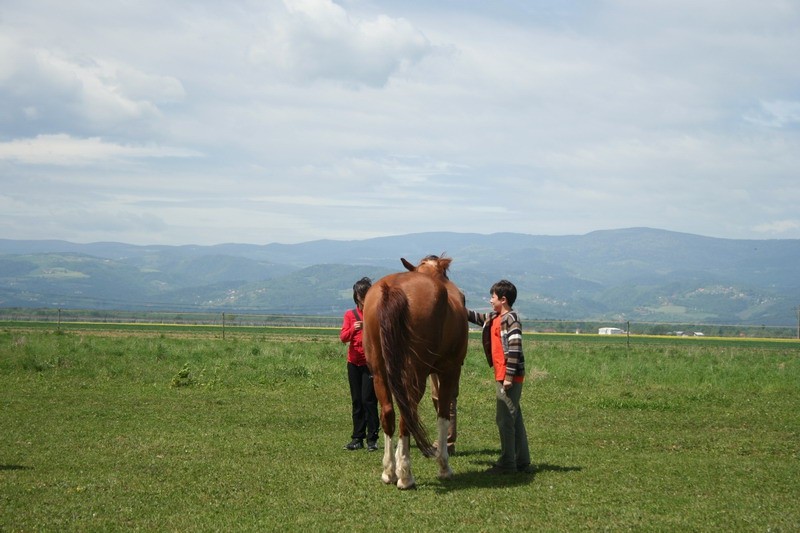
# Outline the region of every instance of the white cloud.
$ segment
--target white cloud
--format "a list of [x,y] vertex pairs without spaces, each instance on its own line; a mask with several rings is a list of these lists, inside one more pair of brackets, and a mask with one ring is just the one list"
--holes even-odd
[[370,19],[351,16],[340,6],[329,0],[284,0],[285,13],[273,12],[273,17],[261,31],[260,36],[250,49],[250,58],[256,66],[269,66],[288,79],[298,81],[323,79],[375,86],[383,86],[392,75],[417,62],[430,51],[431,46],[427,39],[406,20],[382,15]]
[[756,232],[764,234],[768,237],[779,237],[782,235],[793,234],[798,230],[800,230],[800,219],[793,219],[791,220],[781,220],[757,225],[754,229]]
[[202,155],[191,150],[152,145],[147,146],[124,145],[106,142],[99,138],[91,138],[81,139],[72,137],[66,134],[39,135],[32,139],[21,139],[0,143],[0,161],[4,160],[26,164],[66,166],[81,165],[125,159],[154,158],[175,158],[198,157]]
[[0,53],[0,96],[4,101],[3,121],[13,123],[21,131],[45,131],[49,133],[67,128],[85,133],[126,131],[130,134],[141,131],[142,125],[159,120],[162,116],[161,105],[182,102],[186,95],[182,83],[174,77],[144,71],[122,61],[105,58],[101,49],[86,53],[69,53],[58,47],[31,46],[26,43],[26,36],[16,30],[0,38],[0,47],[6,51]]
[[781,128],[791,126],[800,123],[800,101],[775,100],[767,102],[760,102],[760,107],[756,113],[745,115],[745,119],[756,124],[770,127]]

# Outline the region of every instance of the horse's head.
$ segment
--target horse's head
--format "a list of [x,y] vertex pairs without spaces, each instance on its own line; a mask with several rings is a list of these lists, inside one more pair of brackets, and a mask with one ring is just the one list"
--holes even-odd
[[404,258],[400,258],[402,263],[406,269],[412,272],[418,272],[432,275],[437,274],[441,275],[448,280],[447,271],[452,261],[451,258],[442,257],[434,255],[429,255],[421,260],[418,265],[414,266]]

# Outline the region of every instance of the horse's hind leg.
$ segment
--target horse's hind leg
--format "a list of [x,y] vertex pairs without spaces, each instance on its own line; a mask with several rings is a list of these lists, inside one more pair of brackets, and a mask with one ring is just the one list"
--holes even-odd
[[449,465],[449,457],[447,443],[447,438],[449,426],[449,420],[440,417],[437,419],[438,435],[438,452],[436,457],[439,468],[438,479],[451,479],[454,475],[452,470]]
[[401,434],[399,437],[396,452],[396,461],[397,487],[400,489],[410,489],[416,486],[415,480],[411,471],[410,454],[410,436]]
[[439,395],[437,407],[437,425],[438,433],[437,437],[438,449],[437,460],[439,467],[439,472],[438,477],[441,479],[449,479],[453,477],[453,472],[449,465],[449,456],[447,443],[448,437],[448,433],[451,427],[450,423],[450,419],[455,413],[451,413],[451,400],[457,397],[460,374],[460,368],[457,368],[455,372],[440,377],[439,386]]
[[392,448],[392,436],[384,432],[384,453],[382,462],[383,468],[383,472],[381,478],[385,484],[397,484],[397,479],[395,461]]
[[383,470],[381,477],[382,481],[387,484],[395,484],[397,481],[395,458],[393,454],[392,439],[395,432],[395,413],[391,395],[386,384],[385,371],[381,371],[373,373],[373,384],[380,407],[380,418],[381,424],[384,434],[384,453],[382,462]]
[[395,414],[392,404],[385,400],[381,400],[387,403],[381,403],[381,421],[384,432],[384,453],[382,462],[383,470],[381,478],[384,483],[389,484],[393,484],[397,483],[396,466],[392,440],[395,429]]

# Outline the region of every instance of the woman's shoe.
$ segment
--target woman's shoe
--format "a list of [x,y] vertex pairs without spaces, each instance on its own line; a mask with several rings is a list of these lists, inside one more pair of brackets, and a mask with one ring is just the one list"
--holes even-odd
[[344,450],[345,449],[352,451],[362,449],[364,448],[363,441],[359,439],[353,439],[352,441],[344,446]]

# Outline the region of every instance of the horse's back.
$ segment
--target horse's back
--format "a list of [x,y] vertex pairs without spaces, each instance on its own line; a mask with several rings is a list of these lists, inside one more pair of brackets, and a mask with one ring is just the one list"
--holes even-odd
[[463,296],[457,287],[449,280],[418,272],[402,272],[388,275],[376,282],[367,294],[364,306],[365,321],[376,317],[378,309],[383,303],[384,293],[394,290],[402,292],[408,303],[408,316],[409,324],[414,330],[417,337],[423,334],[432,325],[437,325],[444,329],[467,333],[467,315],[463,300]]
[[466,353],[467,331],[467,315],[463,300],[463,296],[454,283],[442,277],[434,277],[425,273],[413,272],[399,273],[391,281],[398,288],[404,292],[409,302],[408,317],[409,325],[414,333],[413,338],[419,349],[439,355],[446,355],[445,359],[453,360],[460,366]]

